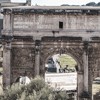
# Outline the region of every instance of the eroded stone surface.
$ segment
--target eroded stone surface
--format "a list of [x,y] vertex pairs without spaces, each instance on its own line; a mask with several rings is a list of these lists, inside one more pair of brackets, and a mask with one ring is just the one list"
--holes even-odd
[[90,99],[88,100],[91,100],[92,96],[91,97],[92,89],[92,84],[93,78],[100,76],[100,67],[99,69],[100,61],[100,13],[100,7],[88,7],[90,8],[84,7],[39,7],[35,6],[37,7],[22,7],[4,8],[3,12],[4,16],[4,27],[2,35],[3,35],[3,39],[2,39],[4,50],[4,60],[3,64],[4,70],[4,85],[9,85],[14,82],[18,76],[23,74],[25,71],[29,77],[33,77],[39,74],[43,76],[45,71],[45,64],[46,60],[48,57],[58,53],[63,54],[61,53],[69,54],[77,61],[78,65],[78,100],[83,100],[79,97],[84,93],[84,90],[90,94]]

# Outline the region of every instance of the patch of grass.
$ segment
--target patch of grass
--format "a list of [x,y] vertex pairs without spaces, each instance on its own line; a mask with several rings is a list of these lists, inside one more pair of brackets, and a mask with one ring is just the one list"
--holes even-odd
[[3,89],[2,86],[3,88],[2,81],[2,76],[0,76],[0,95],[4,94],[3,93]]
[[100,84],[94,84],[93,83],[92,88],[93,95],[100,91]]
[[3,68],[1,66],[0,68],[0,72],[3,72]]
[[77,63],[71,56],[64,54],[63,54],[59,56],[59,61],[61,65],[62,68],[63,66],[63,68],[67,65],[72,68],[76,67],[74,66],[78,64]]

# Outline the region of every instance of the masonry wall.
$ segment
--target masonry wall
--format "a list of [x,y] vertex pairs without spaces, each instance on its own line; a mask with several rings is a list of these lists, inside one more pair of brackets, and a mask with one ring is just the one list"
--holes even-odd
[[30,30],[43,29],[53,29],[51,30],[59,29],[59,22],[63,22],[63,29],[93,29],[91,30],[96,29],[94,30],[99,29],[100,25],[99,26],[100,20],[100,16],[98,15],[66,15],[68,14],[62,15],[51,15],[45,14],[47,15],[41,15],[37,14],[29,15],[25,14],[27,15],[14,15],[14,29],[26,29]]
[[[16,78],[26,72],[29,77],[34,77],[34,75],[37,75],[44,74],[45,70],[44,69],[45,61],[48,56],[49,56],[51,51],[53,52],[66,51],[65,53],[71,52],[69,53],[75,56],[77,60],[79,60],[80,69],[78,73],[78,79],[79,77],[78,86],[78,96],[79,100],[81,100],[80,95],[85,92],[90,93],[90,99],[88,100],[91,100],[92,96],[91,97],[92,92],[91,87],[92,89],[92,83],[94,75],[96,76],[98,75],[93,74],[93,69],[97,70],[98,69],[100,60],[96,60],[98,59],[100,54],[99,51],[100,51],[99,46],[100,38],[98,38],[98,41],[93,40],[91,37],[100,37],[100,15],[94,14],[79,14],[81,13],[75,14],[76,13],[70,14],[65,13],[63,14],[50,14],[46,13],[42,14],[33,13],[27,13],[21,12],[17,13],[17,8],[15,9],[16,13],[12,13],[13,11],[9,13],[9,8],[8,11],[4,16],[4,27],[2,35],[4,36],[3,40],[4,52],[4,59],[3,63],[4,71],[4,80],[5,86],[7,86],[16,81]],[[47,41],[44,42],[45,38]],[[47,38],[49,37],[50,39]]]
[[12,69],[11,67],[12,71],[12,82],[15,82],[18,77],[21,76],[26,72],[28,77],[32,78],[34,75],[34,48],[29,48],[23,47],[17,48],[19,47],[12,47],[12,60],[11,65],[12,63]]
[[[9,15],[11,14],[6,14],[4,17],[4,30],[2,31],[6,31],[2,33],[5,35],[11,35],[26,36],[33,36],[33,39],[41,39],[41,37],[46,36],[78,36],[84,38],[84,40],[90,40],[88,39],[92,36],[100,36],[99,32],[100,24],[100,15],[94,15],[78,14],[63,14],[61,15],[57,14],[51,15],[53,14],[17,14]],[[63,24],[63,28],[61,28],[60,29],[59,24],[61,21]],[[54,32],[56,33],[53,33]]]

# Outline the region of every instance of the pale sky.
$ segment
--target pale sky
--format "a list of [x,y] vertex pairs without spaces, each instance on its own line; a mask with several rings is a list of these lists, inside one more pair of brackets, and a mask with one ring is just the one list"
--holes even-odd
[[[43,6],[43,5],[52,6],[50,5],[55,6],[59,6],[63,4],[76,5],[81,5],[91,2],[95,2],[96,3],[100,2],[100,0],[32,0],[32,5],[37,5],[35,4]],[[13,2],[25,2],[27,0],[10,0]]]

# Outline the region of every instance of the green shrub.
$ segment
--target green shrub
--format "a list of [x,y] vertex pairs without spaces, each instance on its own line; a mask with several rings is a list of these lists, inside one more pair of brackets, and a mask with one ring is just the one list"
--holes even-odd
[[57,92],[55,91],[46,84],[43,78],[37,77],[33,79],[30,84],[26,85],[21,85],[17,84],[13,85],[5,91],[4,95],[2,95],[0,96],[0,100],[68,100],[69,97],[68,96],[66,92]]

